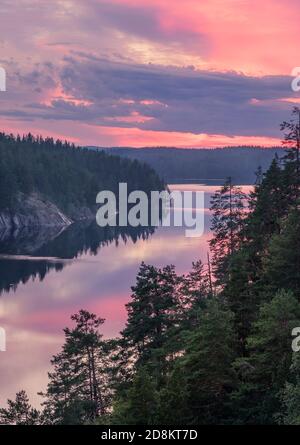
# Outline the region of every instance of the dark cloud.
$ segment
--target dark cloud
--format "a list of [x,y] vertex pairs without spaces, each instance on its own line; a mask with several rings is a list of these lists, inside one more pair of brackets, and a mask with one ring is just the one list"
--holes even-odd
[[[261,134],[278,135],[277,126],[286,115],[292,105],[278,100],[291,95],[290,83],[291,79],[287,76],[248,77],[237,73],[223,73],[199,71],[185,68],[179,69],[158,67],[151,65],[143,66],[115,63],[102,60],[67,58],[65,67],[61,73],[61,81],[66,93],[94,102],[95,118],[102,117],[126,116],[131,112],[137,112],[144,116],[154,118],[143,124],[133,125],[144,129],[203,133],[253,135]],[[131,101],[135,103],[125,105],[119,101]],[[144,101],[154,101],[151,106]]]
[[[16,87],[10,101],[6,101],[7,106],[1,108],[0,114],[9,118],[70,120],[108,126],[133,127],[150,130],[249,136],[263,135],[279,137],[279,124],[288,114],[293,104],[279,100],[291,96],[290,77],[282,76],[249,77],[235,72],[222,73],[196,70],[191,68],[178,68],[113,62],[85,54],[76,54],[72,57],[65,57],[63,66],[56,67],[51,63],[38,64],[30,71],[25,73],[17,70],[14,77]],[[55,96],[51,91],[59,86],[62,91],[61,96]],[[17,92],[23,93],[23,102],[15,103]],[[46,95],[49,89],[50,103],[41,101],[41,96]]]

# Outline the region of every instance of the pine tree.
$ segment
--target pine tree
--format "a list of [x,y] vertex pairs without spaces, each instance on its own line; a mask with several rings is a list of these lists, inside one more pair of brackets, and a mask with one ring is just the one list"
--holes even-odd
[[213,195],[211,202],[212,219],[211,228],[214,236],[210,242],[210,248],[213,255],[213,262],[214,272],[217,279],[217,283],[220,285],[224,284],[227,276],[231,257],[238,249],[242,240],[242,231],[244,223],[245,213],[245,206],[246,196],[242,191],[240,187],[233,186],[231,179],[230,177],[225,183],[223,187]]
[[99,328],[105,321],[83,309],[70,318],[77,324],[73,329],[65,328],[65,343],[62,352],[53,357],[52,363],[54,370],[49,376],[49,382],[46,394],[42,394],[45,398],[44,405],[45,409],[44,414],[53,423],[82,423],[105,415],[110,399],[110,392],[108,388],[107,353]]
[[261,294],[256,290],[255,274],[251,252],[247,245],[243,245],[238,252],[235,253],[231,259],[230,266],[230,273],[221,295],[234,315],[234,325],[238,340],[238,345],[241,355],[246,355],[246,340],[251,331],[251,327],[257,316],[259,306],[261,298]]
[[263,298],[267,298],[265,284],[262,279],[265,258],[269,248],[270,239],[280,232],[281,219],[288,213],[288,205],[279,161],[276,156],[268,170],[264,175],[259,174],[256,186],[251,194],[249,202],[249,212],[245,218],[242,236],[243,240],[238,251],[231,258],[229,266],[229,272],[222,295],[228,303],[230,309],[235,313],[235,323],[242,355],[246,355],[246,339],[250,332],[251,326],[257,316],[258,308]]
[[185,295],[185,300],[184,298],[183,305],[185,310],[189,310],[196,309],[202,306],[205,301],[210,294],[209,281],[208,273],[205,269],[205,265],[204,265],[201,260],[192,263],[192,270],[186,275],[182,281],[183,285],[182,291]]
[[8,407],[0,409],[0,424],[7,425],[35,425],[39,424],[40,413],[30,405],[28,397],[24,389],[16,394],[16,400],[8,400],[7,403]]
[[73,356],[64,351],[54,356],[51,362],[54,370],[48,373],[49,381],[46,394],[40,393],[46,399],[42,404],[44,408],[42,415],[44,424],[81,424],[92,417],[93,406],[89,399],[89,395],[85,387],[85,373],[82,368],[79,357]]
[[251,250],[254,258],[256,257],[256,267],[262,266],[259,261],[271,237],[275,233],[279,233],[280,229],[280,221],[288,212],[288,204],[284,185],[283,172],[279,164],[279,159],[275,157],[266,173],[264,174],[260,183],[256,185],[250,197],[249,204],[249,208],[250,212],[245,225],[245,236]]
[[[178,318],[179,322],[177,326],[179,334],[182,330],[190,328],[198,323],[199,314],[203,308],[205,308],[207,303],[207,299],[212,296],[211,293],[210,283],[207,269],[201,260],[192,263],[192,269],[189,273],[178,278],[179,285],[178,288]],[[177,341],[181,342],[180,337]]]
[[137,366],[143,365],[155,356],[155,368],[159,376],[162,371],[164,364],[163,350],[162,349],[168,338],[169,333],[176,323],[178,316],[178,291],[177,287],[179,282],[173,266],[167,266],[162,269],[158,269],[154,267],[142,263],[137,278],[136,286],[132,287],[132,300],[126,305],[128,313],[128,320],[125,328],[122,333],[123,341],[131,356],[135,357]]

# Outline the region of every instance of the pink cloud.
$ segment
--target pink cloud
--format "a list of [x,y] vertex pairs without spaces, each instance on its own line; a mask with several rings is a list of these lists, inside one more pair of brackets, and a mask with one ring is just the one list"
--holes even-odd
[[[114,4],[126,5],[138,8],[156,8],[159,18],[160,27],[164,30],[170,32],[193,33],[200,38],[204,34],[210,43],[210,51],[207,57],[203,60],[203,54],[198,53],[198,60],[199,66],[204,66],[219,70],[236,70],[258,75],[263,74],[289,74],[293,67],[299,65],[299,53],[297,43],[300,39],[300,32],[299,23],[300,13],[299,4],[293,0],[283,2],[278,0],[211,0],[207,2],[195,0],[173,0],[171,5],[167,2],[159,0],[112,0]],[[194,53],[195,47],[187,47],[185,51]],[[180,56],[178,61],[180,65]]]
[[[174,0],[170,3],[162,0],[104,0],[81,2],[75,0],[46,2],[29,1],[23,2],[8,2],[3,11],[3,39],[2,58],[8,60],[8,94],[1,97],[2,119],[0,123],[2,130],[15,133],[31,132],[71,141],[83,145],[119,145],[146,146],[167,145],[183,147],[214,147],[222,145],[249,144],[275,145],[280,141],[274,136],[283,113],[288,114],[288,106],[300,102],[297,97],[289,99],[290,86],[287,79],[283,99],[263,98],[254,98],[248,109],[244,105],[244,87],[240,85],[240,94],[234,98],[235,86],[219,86],[227,97],[227,103],[219,93],[205,99],[196,95],[196,105],[187,95],[190,89],[175,90],[164,97],[167,87],[155,88],[155,82],[145,81],[135,84],[134,75],[138,76],[141,69],[153,71],[155,63],[175,78],[179,75],[170,65],[182,66],[189,64],[205,69],[206,73],[235,70],[253,74],[290,74],[292,68],[300,64],[298,46],[300,38],[300,9],[297,0],[264,0],[212,0],[208,1],[190,0]],[[75,60],[81,59],[79,54],[102,61],[92,78],[88,63],[86,70],[78,75],[81,81],[85,75],[87,85],[94,85],[109,62],[116,59],[127,67],[139,69],[129,77],[128,70],[120,71],[119,79],[113,79],[112,84],[105,78],[102,85],[103,91],[82,91],[80,82],[65,92],[59,77],[70,55]],[[282,114],[274,114],[274,133],[257,112],[264,106],[269,106],[269,110],[283,110]],[[217,107],[222,107],[215,121],[224,123],[222,128],[209,126],[206,121],[212,122],[211,116],[198,115],[201,104],[205,110],[217,115]],[[140,12],[141,21],[151,15],[155,30],[142,21],[136,25],[129,19],[132,11]],[[138,89],[145,91],[145,97],[131,99],[130,90]],[[118,99],[125,108],[113,112]],[[246,124],[238,128],[238,119]],[[64,80],[71,78],[69,70]],[[211,92],[217,91],[217,82]],[[230,128],[231,122],[235,125],[234,131]],[[127,10],[127,16],[119,13]],[[202,72],[194,70],[194,76]]]

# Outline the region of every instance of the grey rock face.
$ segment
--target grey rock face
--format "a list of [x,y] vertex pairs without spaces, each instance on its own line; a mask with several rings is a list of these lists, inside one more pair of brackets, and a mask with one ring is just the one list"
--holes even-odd
[[68,217],[53,203],[35,194],[29,196],[21,195],[18,198],[18,202],[14,209],[6,209],[0,213],[0,228],[16,229],[24,227],[37,227],[41,226],[46,227],[66,227],[74,222]]

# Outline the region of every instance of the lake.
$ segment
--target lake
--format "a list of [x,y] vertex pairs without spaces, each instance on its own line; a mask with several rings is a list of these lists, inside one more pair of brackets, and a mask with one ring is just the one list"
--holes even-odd
[[[70,316],[81,308],[89,310],[106,319],[103,329],[105,337],[117,336],[126,321],[125,305],[130,299],[130,287],[135,284],[135,279],[141,261],[159,266],[174,264],[178,273],[188,272],[191,268],[192,262],[201,259],[206,262],[210,232],[209,204],[211,196],[219,186],[192,184],[177,184],[169,187],[173,190],[200,190],[205,192],[205,233],[199,238],[186,238],[184,228],[172,227],[159,227],[155,231],[131,229],[130,230],[102,229],[97,226],[91,228],[81,224],[72,226],[65,230],[55,229],[24,231],[13,237],[5,233],[0,234],[0,326],[6,330],[7,340],[7,352],[0,352],[0,407],[4,404],[7,398],[14,398],[16,392],[25,388],[33,405],[38,406],[41,400],[37,392],[45,389],[47,382],[47,372],[51,369],[50,362],[52,355],[57,353],[64,341],[63,328],[67,325],[71,326]],[[244,191],[249,192],[250,186],[243,186]]]

